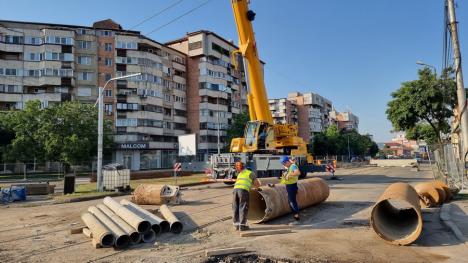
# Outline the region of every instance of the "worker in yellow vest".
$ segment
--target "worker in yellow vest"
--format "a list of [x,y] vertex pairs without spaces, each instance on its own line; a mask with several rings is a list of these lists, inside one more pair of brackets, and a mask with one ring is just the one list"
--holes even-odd
[[249,192],[252,187],[258,188],[260,185],[259,181],[256,179],[256,175],[251,171],[244,167],[244,164],[241,162],[235,162],[235,168],[238,173],[233,192],[233,202],[232,206],[233,210],[233,222],[235,230],[244,231],[249,229],[247,222],[247,218],[249,206]]
[[281,164],[288,170],[282,174],[281,180],[281,184],[285,184],[288,195],[289,204],[294,215],[293,216],[296,221],[299,221],[300,217],[299,216],[299,208],[297,202],[296,196],[298,191],[297,183],[300,175],[300,171],[297,165],[290,160],[288,156],[284,156],[280,158]]

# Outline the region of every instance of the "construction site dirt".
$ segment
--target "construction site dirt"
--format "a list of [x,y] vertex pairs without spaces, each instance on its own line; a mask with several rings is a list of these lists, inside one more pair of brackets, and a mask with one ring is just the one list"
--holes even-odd
[[[440,207],[422,209],[424,225],[420,237],[410,246],[396,246],[383,241],[372,230],[369,225],[369,216],[374,203],[389,185],[396,182],[405,182],[413,185],[432,179],[432,172],[423,166],[419,172],[411,172],[410,168],[396,167],[362,167],[358,168],[338,170],[336,174],[343,180],[328,180],[330,195],[326,202],[301,210],[301,221],[299,225],[289,226],[293,217],[286,215],[263,224],[251,224],[251,228],[261,230],[284,228],[291,229],[292,232],[270,235],[242,237],[232,228],[231,215],[232,187],[221,183],[190,187],[181,189],[183,203],[170,207],[184,224],[183,232],[179,235],[168,233],[158,235],[155,243],[140,244],[125,250],[115,250],[111,248],[94,249],[87,237],[81,234],[70,234],[70,228],[83,226],[80,216],[89,206],[99,204],[103,199],[74,203],[49,205],[11,206],[0,207],[0,262],[201,262],[400,262],[464,262],[468,256],[465,243],[459,241],[453,233],[440,222]],[[231,247],[245,247],[247,252],[246,256],[211,258],[206,257],[205,250]],[[309,174],[326,179],[327,174]],[[114,198],[119,201],[124,198],[130,200],[130,196]],[[142,206],[153,209],[158,206]]]

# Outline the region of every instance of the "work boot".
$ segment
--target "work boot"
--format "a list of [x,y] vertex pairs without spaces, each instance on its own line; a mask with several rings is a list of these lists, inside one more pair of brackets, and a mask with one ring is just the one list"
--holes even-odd
[[250,227],[246,225],[241,225],[239,229],[241,231],[246,231],[250,230]]

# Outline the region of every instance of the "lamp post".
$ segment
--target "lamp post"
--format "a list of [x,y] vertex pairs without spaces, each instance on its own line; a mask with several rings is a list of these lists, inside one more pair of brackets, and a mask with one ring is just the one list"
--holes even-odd
[[416,64],[429,67],[433,69],[435,74],[437,74],[436,69],[434,66],[424,63],[423,61],[418,60],[417,59]]
[[97,191],[103,191],[103,181],[102,172],[103,138],[103,113],[104,109],[103,96],[104,91],[110,82],[116,80],[129,78],[141,75],[141,73],[132,74],[118,77],[111,78],[105,83],[104,87],[99,87],[98,95],[98,99],[94,106],[98,105],[98,141],[97,164]]
[[[220,112],[219,105],[219,98],[220,94],[218,92],[217,101],[217,153],[220,154],[220,123],[219,116]],[[227,87],[226,87],[223,89],[218,91],[223,92],[227,90]]]

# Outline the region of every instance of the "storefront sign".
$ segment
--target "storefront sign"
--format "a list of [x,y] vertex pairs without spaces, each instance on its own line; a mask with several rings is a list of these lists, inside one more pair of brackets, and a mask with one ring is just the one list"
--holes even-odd
[[124,143],[122,144],[117,144],[117,148],[120,149],[148,149],[149,147],[149,143]]

